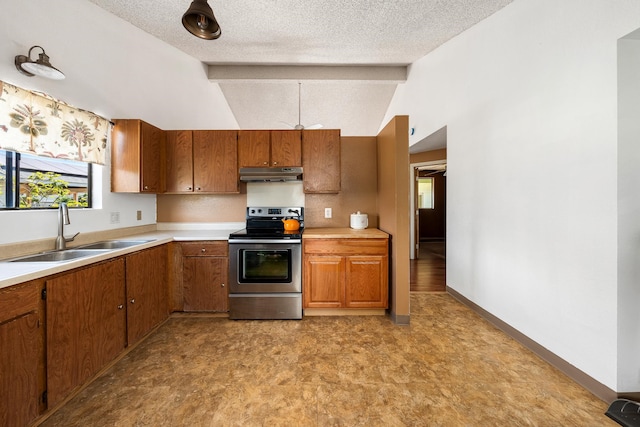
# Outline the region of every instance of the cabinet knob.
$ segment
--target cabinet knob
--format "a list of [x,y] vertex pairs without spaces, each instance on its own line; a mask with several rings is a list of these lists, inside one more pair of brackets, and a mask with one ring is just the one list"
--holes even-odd
[[201,187],[196,187],[196,191],[200,191],[201,189]]
[[135,304],[135,299],[132,299],[130,300],[131,304]]
[[224,289],[225,285],[224,282],[223,284],[222,282],[221,287],[223,287]]
[[186,190],[192,191],[192,187],[190,186],[186,188],[188,189]]
[[145,185],[144,188],[144,190],[148,190],[149,188],[149,187]]
[[117,306],[117,309],[121,310],[125,307],[121,304]]
[[205,247],[204,249],[203,247],[201,250],[202,253],[205,253],[206,251]]
[[268,162],[263,162],[263,165],[268,165]]
[[273,164],[274,166],[278,164],[278,163],[274,161]]

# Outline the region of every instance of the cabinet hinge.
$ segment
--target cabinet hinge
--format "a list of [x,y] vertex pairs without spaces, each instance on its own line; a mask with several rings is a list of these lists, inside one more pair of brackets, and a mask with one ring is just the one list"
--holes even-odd
[[47,390],[44,390],[42,394],[42,403],[45,405],[47,405],[48,401]]
[[42,300],[46,300],[46,294],[47,296],[46,288],[44,289],[42,289],[41,294],[41,298]]

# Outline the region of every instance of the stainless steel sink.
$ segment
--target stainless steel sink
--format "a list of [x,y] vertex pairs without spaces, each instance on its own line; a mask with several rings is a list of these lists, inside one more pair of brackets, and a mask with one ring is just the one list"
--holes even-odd
[[10,260],[8,262],[62,262],[97,255],[108,252],[110,250],[98,250],[70,249],[60,251],[55,251],[26,256]]
[[81,246],[79,249],[95,250],[98,249],[107,249],[109,250],[126,248],[146,243],[153,241],[153,239],[149,240],[119,240],[103,241],[91,244]]

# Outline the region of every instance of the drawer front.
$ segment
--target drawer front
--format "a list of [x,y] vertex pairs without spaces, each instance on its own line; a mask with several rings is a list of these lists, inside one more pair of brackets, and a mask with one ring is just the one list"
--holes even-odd
[[305,254],[323,254],[356,255],[386,255],[388,250],[388,239],[305,239],[303,242],[303,249]]
[[228,243],[225,241],[204,241],[200,242],[195,242],[181,243],[182,253],[183,256],[228,256]]
[[40,293],[42,288],[42,282],[29,282],[5,288],[0,291],[0,323],[10,320],[26,313],[38,310],[41,297]]

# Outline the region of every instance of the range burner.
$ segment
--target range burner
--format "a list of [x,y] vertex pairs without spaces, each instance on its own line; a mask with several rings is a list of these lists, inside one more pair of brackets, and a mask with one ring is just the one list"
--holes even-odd
[[[248,207],[246,217],[246,228],[230,234],[229,240],[240,239],[271,239],[294,240],[301,239],[304,227],[304,207]],[[300,224],[300,228],[294,231],[284,230],[283,220],[294,219],[298,220]]]
[[229,239],[281,239],[285,240],[296,239],[301,239],[302,235],[302,230],[292,231],[286,231],[283,229],[274,229],[252,228],[247,228],[232,233]]

